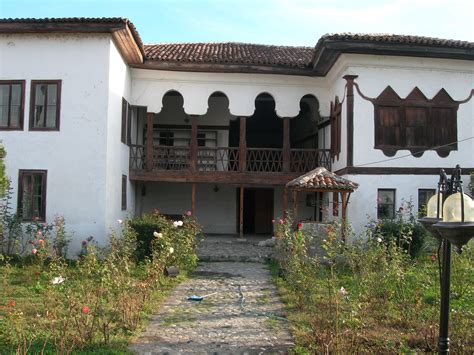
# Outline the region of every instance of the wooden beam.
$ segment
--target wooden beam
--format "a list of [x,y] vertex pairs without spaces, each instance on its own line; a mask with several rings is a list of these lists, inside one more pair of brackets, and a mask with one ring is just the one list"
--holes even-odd
[[191,204],[191,208],[192,216],[195,216],[196,210],[196,183],[192,183],[192,187]]
[[[405,175],[439,175],[441,168],[445,170],[448,175],[452,174],[453,170],[453,167],[347,167],[334,172],[338,175]],[[467,175],[474,172],[474,167],[467,167],[462,169],[462,174]]]
[[240,124],[239,135],[240,133],[239,146],[239,171],[241,172],[245,172],[246,170],[246,121],[246,117],[240,117],[239,120]]
[[283,172],[289,172],[291,166],[290,161],[291,157],[290,136],[290,121],[289,117],[284,117],[283,120]]
[[191,115],[191,131],[190,152],[190,156],[191,160],[190,169],[193,172],[197,171],[197,158],[198,152],[197,131],[197,115]]
[[243,238],[243,233],[244,213],[244,188],[241,184],[240,189],[240,195],[239,214],[239,237],[242,238]]
[[354,165],[353,155],[354,141],[354,80],[359,76],[355,75],[345,75],[343,78],[346,80],[347,84],[346,108],[347,132],[347,166],[350,167]]
[[147,171],[152,171],[153,169],[153,129],[154,113],[147,113],[147,121],[146,142],[146,165]]
[[300,175],[300,173],[258,173],[248,172],[242,173],[236,172],[214,171],[198,171],[193,173],[188,170],[179,171],[163,170],[156,169],[152,171],[136,170],[130,170],[130,180],[171,182],[194,183],[192,182],[200,183],[223,184],[239,185],[274,186],[283,186],[289,181],[294,179]]
[[346,242],[347,213],[347,207],[348,199],[347,197],[348,193],[346,192],[341,192],[342,213],[341,228],[341,236],[344,243]]
[[286,217],[288,213],[288,188],[285,186],[283,190],[283,216]]

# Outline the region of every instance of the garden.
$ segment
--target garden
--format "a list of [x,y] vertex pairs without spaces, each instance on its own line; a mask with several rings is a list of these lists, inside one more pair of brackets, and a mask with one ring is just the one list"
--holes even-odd
[[[297,345],[294,352],[299,354],[322,353],[431,353],[437,352],[440,292],[440,257],[438,245],[426,233],[416,219],[410,203],[400,210],[394,220],[369,221],[364,235],[351,238],[352,242],[347,244],[341,242],[340,225],[328,224],[325,238],[305,234],[300,223],[295,232],[290,218],[282,219],[276,224],[281,237],[277,242],[278,262],[272,263],[271,268],[280,293],[287,306],[287,313]],[[462,254],[453,253],[452,260],[450,329],[451,351],[455,353],[474,353],[474,251],[472,244],[464,247]],[[319,242],[323,253],[313,253],[314,242]]]

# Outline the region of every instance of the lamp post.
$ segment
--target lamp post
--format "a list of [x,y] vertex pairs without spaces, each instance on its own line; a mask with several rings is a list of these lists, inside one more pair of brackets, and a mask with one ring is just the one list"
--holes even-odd
[[442,168],[440,174],[440,179],[438,185],[438,193],[431,197],[427,206],[427,216],[418,220],[428,232],[442,243],[442,261],[440,313],[439,336],[438,344],[439,354],[449,354],[449,331],[448,333],[449,319],[450,287],[451,259],[451,243],[455,246],[458,253],[462,253],[462,248],[474,235],[474,202],[471,197],[463,193],[461,174],[461,167],[457,165],[450,179]]

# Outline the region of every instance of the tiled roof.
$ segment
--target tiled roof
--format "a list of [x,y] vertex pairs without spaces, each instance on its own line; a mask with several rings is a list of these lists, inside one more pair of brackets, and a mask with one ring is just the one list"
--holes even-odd
[[407,44],[444,47],[469,48],[474,48],[474,42],[463,41],[459,40],[443,39],[432,37],[406,35],[384,34],[371,34],[349,33],[337,33],[335,34],[327,34],[322,36],[319,40],[316,48],[325,41],[333,40],[342,41],[358,41],[363,42]]
[[253,44],[228,42],[226,43],[178,43],[146,45],[144,47],[147,59],[156,61],[211,64],[232,64],[278,66],[296,68],[308,68],[311,62],[314,49],[310,47],[295,47]]
[[319,167],[287,183],[286,186],[292,188],[298,189],[317,190],[315,189],[324,190],[348,190],[352,191],[358,188],[358,184],[351,181],[335,174],[322,167]]

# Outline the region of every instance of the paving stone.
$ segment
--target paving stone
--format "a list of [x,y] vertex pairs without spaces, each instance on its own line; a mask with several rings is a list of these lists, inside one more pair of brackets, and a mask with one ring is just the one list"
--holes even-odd
[[[286,354],[294,344],[284,312],[282,303],[279,298],[275,287],[271,282],[269,270],[261,263],[237,262],[228,261],[224,262],[200,262],[193,276],[174,289],[151,320],[147,328],[130,346],[130,350],[138,354],[172,354],[183,353],[206,354]],[[200,302],[186,300],[187,297],[195,294],[201,296],[210,295]]]

